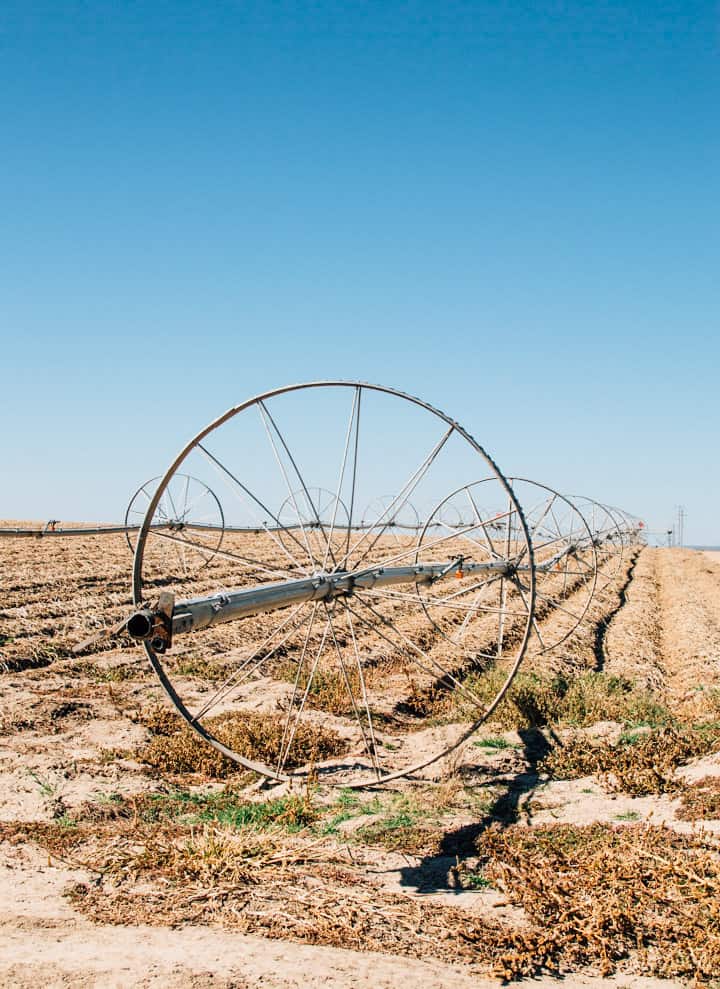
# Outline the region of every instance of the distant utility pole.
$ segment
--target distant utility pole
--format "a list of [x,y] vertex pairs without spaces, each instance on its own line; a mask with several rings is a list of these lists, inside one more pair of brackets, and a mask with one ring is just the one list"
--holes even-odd
[[685,507],[682,505],[677,505],[677,543],[680,547],[684,546],[684,526],[686,514]]

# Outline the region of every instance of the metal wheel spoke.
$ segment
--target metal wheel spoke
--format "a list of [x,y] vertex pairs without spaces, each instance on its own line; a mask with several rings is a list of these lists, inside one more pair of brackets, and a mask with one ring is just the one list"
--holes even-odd
[[[453,539],[462,540],[474,547],[479,547],[486,551],[486,542],[473,538],[470,534],[479,529],[486,535],[486,528],[495,523],[495,518],[484,523],[482,521],[470,527],[459,528],[450,525],[444,521],[440,520],[432,525],[433,528],[440,528],[448,531],[447,539]],[[490,553],[496,560],[503,559],[502,555],[497,553],[491,549]],[[423,548],[427,548],[429,544],[425,544]],[[488,543],[490,538],[486,536]]]
[[[530,542],[534,545],[535,538],[556,496],[554,494],[545,505],[542,513],[539,519],[535,520],[533,524],[529,528]],[[527,518],[532,519],[539,505],[525,513]],[[523,552],[518,559],[518,563],[524,556]],[[541,547],[535,546],[536,551]]]
[[[324,538],[327,539],[324,527],[319,517],[318,510],[311,498],[305,481],[289,448],[272,415],[264,402],[261,400],[258,404],[273,427],[301,484],[303,490],[307,499],[309,507],[313,510],[315,517],[315,521]],[[334,562],[335,562],[332,550],[330,554]]]
[[[533,613],[531,626],[537,636],[543,650],[543,651],[547,648],[540,631],[540,627]],[[513,582],[521,597],[527,604],[527,600],[523,589],[518,582]]]
[[[327,546],[324,558],[322,564],[322,570],[326,569],[329,555],[332,555],[331,543],[335,528],[338,507],[344,478],[354,421],[359,402],[359,390],[356,390],[351,408],[350,419],[348,424],[342,460],[338,481],[337,490],[334,503],[329,535],[327,538]],[[350,530],[350,523],[348,526],[348,533]],[[335,562],[334,555],[332,560]]]
[[290,482],[284,465],[278,451],[270,430],[269,423],[269,415],[263,403],[258,403],[258,410],[277,463],[281,472],[300,527],[308,556],[310,567],[314,569],[317,565],[317,561],[310,547],[307,534],[298,505],[295,492]]
[[565,536],[559,536],[554,538],[550,539],[545,542],[537,544],[534,548],[536,553],[540,550],[544,549],[551,545],[554,545],[560,542],[565,542]]
[[498,585],[499,598],[498,605],[498,629],[496,643],[496,654],[498,658],[502,655],[503,640],[504,634],[504,616],[505,598],[506,582],[502,577]]
[[341,563],[344,563],[347,559],[349,552],[354,513],[356,489],[359,446],[360,414],[361,410],[362,386],[357,386],[357,411],[355,433],[352,476],[349,517],[344,555]]
[[161,531],[157,529],[153,529],[151,534],[155,537],[177,543],[181,543],[196,550],[201,554],[207,552],[219,557],[241,563],[248,569],[261,572],[273,577],[290,577],[307,576],[303,571],[293,571],[282,569],[269,569],[258,561],[251,558],[241,556],[227,550],[213,549],[202,544]]
[[[542,524],[549,513],[552,514],[552,507],[557,498],[557,494],[552,494],[544,507],[539,519],[533,523],[530,529],[530,534],[531,540],[533,539],[538,530],[540,525]],[[532,512],[530,516],[532,519]]]
[[[291,531],[282,525],[274,514],[263,503],[216,458],[199,442],[197,446],[216,468],[223,472],[220,476],[226,475],[243,491],[250,500],[256,504],[271,517],[278,527],[287,533],[302,551],[303,547]],[[281,550],[290,560],[295,568],[308,575],[308,570],[302,566],[296,558],[290,553],[282,542],[259,516],[255,512],[255,516],[260,522],[260,528],[267,533]],[[247,504],[246,499],[239,498],[242,503]],[[234,489],[230,489],[239,497]]]
[[[497,614],[499,609],[481,605],[472,605],[453,604],[442,598],[437,599],[399,592],[378,590],[374,588],[364,588],[363,593],[376,597],[393,601],[404,602],[427,607],[442,607],[457,611],[473,613],[480,612],[490,614]],[[514,617],[526,617],[526,613],[512,612],[505,611],[505,614]],[[485,589],[483,585],[480,594]],[[467,593],[473,593],[469,588]],[[479,598],[479,593],[475,599]]]
[[555,609],[564,613],[576,621],[578,620],[578,615],[570,611],[562,605],[560,603],[557,599],[540,591],[536,592],[537,597],[550,603],[553,607]]
[[[158,503],[156,510],[157,515],[162,519],[166,521],[170,521],[170,519],[166,513],[163,508],[162,501]],[[152,495],[147,492],[145,486],[142,486],[139,490],[137,494],[142,493],[146,498],[149,504],[152,500]]]
[[574,558],[579,566],[584,566],[586,570],[585,576],[594,576],[596,572],[597,566],[594,567],[586,561],[583,557],[576,555]]
[[182,566],[184,558],[181,554],[180,545],[191,547],[207,562],[213,554],[212,548],[203,544],[184,539],[178,536],[174,536],[155,527],[152,531],[153,537],[163,539],[174,544],[174,549]]
[[[555,526],[555,533],[559,535],[562,534],[562,527],[559,522],[556,516],[553,508],[551,506],[550,514]],[[557,499],[554,497],[553,502]],[[563,538],[567,538],[565,535]]]
[[303,694],[285,749],[284,754],[280,752],[280,771],[283,771],[293,743],[300,721],[312,684],[320,659],[324,650],[330,625],[329,619],[326,623],[319,646],[315,654],[312,667],[308,675],[305,688]]
[[537,621],[534,616],[532,621],[534,630],[540,643],[543,650],[547,649],[547,646],[543,638]]
[[[346,602],[348,608],[357,621],[361,623],[371,632],[387,643],[396,652],[407,660],[413,650],[404,648],[377,628],[377,624],[370,621],[362,616]],[[410,660],[421,670],[437,680],[439,671],[445,679],[452,679],[452,675],[446,672],[442,666],[438,671],[427,668],[414,657]],[[494,655],[477,650],[473,650],[473,659],[480,658],[486,660],[493,665],[496,659]],[[394,627],[391,622],[380,614],[381,622],[390,627]],[[481,702],[473,695],[467,698],[476,706]],[[467,689],[460,680],[456,682],[461,690],[467,695]],[[361,602],[358,597],[358,603],[363,603],[365,607],[372,611],[366,602]]]
[[[417,559],[419,548],[416,544],[405,550],[379,560],[372,565],[361,569],[357,569],[349,571],[349,575],[355,578],[382,568],[405,559],[409,556],[415,556]],[[477,528],[476,524],[462,529],[458,532],[449,534],[430,541],[422,545],[423,552],[434,548]]]
[[190,478],[188,474],[185,479],[184,491],[183,498],[183,512],[180,518],[184,517],[188,506],[188,502],[189,490]]
[[275,654],[291,635],[307,621],[307,616],[298,625],[293,625],[283,638],[277,643],[270,652],[264,655],[250,668],[250,664],[254,662],[262,651],[278,633],[288,627],[299,613],[306,608],[306,604],[302,603],[296,607],[285,621],[271,632],[248,658],[243,661],[241,666],[229,676],[215,693],[192,718],[194,722],[198,721],[234,690],[243,685],[252,674],[264,663]]
[[[395,651],[406,658],[410,657],[411,662],[415,663],[422,670],[432,676],[437,676],[437,673],[427,669],[423,666],[409,653],[407,649],[402,649],[398,644],[378,630],[373,624],[365,619],[355,611],[348,604],[347,606],[355,617],[364,624],[364,626],[392,646]],[[483,652],[479,649],[472,649],[472,659],[486,659],[493,664],[497,657],[488,652]],[[355,598],[359,602],[361,598]]]
[[332,618],[332,612],[326,602],[323,602],[329,624],[330,630],[338,661],[354,714],[362,735],[366,752],[374,759],[374,753],[371,748],[357,705],[348,674],[337,639]]
[[[421,464],[414,472],[388,507],[375,522],[375,526],[379,524],[385,516],[392,512],[398,502],[398,506],[395,513],[401,509],[429,469],[454,431],[455,426],[451,425],[450,427],[436,444]],[[372,550],[388,527],[388,523],[385,523],[370,545],[365,550],[361,557],[355,563],[356,569]],[[341,565],[345,564],[350,555],[355,552],[368,536],[372,530],[368,530],[353,546],[345,558],[341,561]]]
[[279,749],[276,771],[278,773],[282,772],[287,753],[285,753],[285,745],[290,725],[291,716],[294,709],[297,696],[300,679],[304,666],[311,634],[319,607],[319,603],[314,603],[303,644],[300,656],[298,660],[296,673],[293,685],[293,692],[288,707],[288,714],[285,723]]
[[487,533],[487,527],[490,521],[483,523],[482,518],[474,498],[473,499],[469,486],[465,491],[477,522],[481,528],[482,533],[488,550],[493,557],[497,560],[502,559],[502,555],[495,550],[491,540]]
[[[403,633],[392,620],[383,615],[364,600],[361,595],[355,599],[384,625],[392,630],[409,648],[413,652],[431,665],[425,666],[416,659],[414,661],[422,670],[432,676],[437,677],[438,673],[441,677],[450,681],[475,705],[482,707],[484,703],[459,680],[436,660]],[[354,615],[355,610],[350,609]]]
[[165,493],[167,494],[171,509],[172,513],[172,519],[175,520],[179,518],[179,514],[177,511],[174,501],[170,484],[167,488]]
[[368,701],[366,684],[359,652],[351,614],[346,601],[342,598],[342,602],[345,609],[348,626],[355,656],[361,690],[362,699],[365,710],[368,723],[368,729],[370,737],[370,755],[376,772],[376,776],[379,778],[381,770],[377,760],[377,747],[371,711]]
[[478,601],[482,592],[479,592],[473,600],[471,607],[468,611],[456,635],[461,642],[464,637],[465,633],[469,625],[469,623],[474,613],[477,613],[477,609],[473,607],[476,601]]
[[188,515],[212,492],[206,487],[196,499],[189,505],[185,509],[180,520],[184,522]]
[[568,570],[569,558],[566,554],[565,559],[565,565],[563,571],[563,583],[562,594],[563,598],[567,595],[568,577]]
[[172,520],[170,516],[166,513],[163,507],[162,503],[159,503],[156,510],[157,515],[160,520],[164,522],[170,523]]
[[456,598],[476,590],[481,591],[501,580],[502,574],[496,573],[489,577],[446,595],[440,599],[445,605]]

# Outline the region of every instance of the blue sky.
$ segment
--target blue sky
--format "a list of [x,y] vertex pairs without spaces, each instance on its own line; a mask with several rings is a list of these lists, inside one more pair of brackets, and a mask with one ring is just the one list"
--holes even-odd
[[505,471],[597,497],[644,515],[651,528],[666,528],[679,501],[687,505],[686,541],[720,544],[718,429],[720,421],[720,16],[716,3],[444,2],[291,3],[7,2],[0,12],[0,326],[2,334],[3,478],[0,517],[117,519],[140,482],[164,470],[186,439],[226,408],[272,386],[325,377],[359,378],[404,388],[443,408],[475,434]]

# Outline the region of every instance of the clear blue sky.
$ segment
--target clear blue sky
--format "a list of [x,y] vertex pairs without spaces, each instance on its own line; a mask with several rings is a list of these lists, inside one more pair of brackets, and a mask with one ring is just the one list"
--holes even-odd
[[687,505],[687,542],[720,543],[720,332],[720,16],[717,3],[683,2],[273,2],[129,2],[5,0],[0,11],[0,305],[3,439],[0,517],[116,519],[140,481],[162,472],[185,440],[218,413],[253,393],[292,381],[328,377],[359,378],[404,388],[442,407],[471,430],[505,470],[628,507],[655,528],[667,526],[677,501]]

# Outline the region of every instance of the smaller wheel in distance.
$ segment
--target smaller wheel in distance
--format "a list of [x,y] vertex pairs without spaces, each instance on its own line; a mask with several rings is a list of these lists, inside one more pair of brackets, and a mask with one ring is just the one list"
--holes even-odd
[[[153,514],[152,528],[161,539],[163,548],[184,574],[204,567],[211,561],[222,544],[225,528],[224,514],[219,500],[213,491],[202,481],[187,474],[177,473],[163,492]],[[125,515],[126,539],[131,552],[135,552],[137,535],[162,477],[156,477],[147,481],[138,488],[129,502]],[[197,538],[191,546],[180,540],[178,535],[185,530],[196,530]]]
[[377,497],[367,505],[362,513],[360,525],[361,529],[379,530],[383,528],[399,547],[410,546],[412,541],[416,540],[421,527],[420,517],[414,505],[408,500],[396,507],[394,503],[396,499],[390,495]]
[[314,564],[314,569],[323,569],[327,562],[328,552],[328,533],[348,532],[350,520],[348,510],[342,499],[329,490],[316,486],[293,490],[282,503],[277,514],[278,524],[274,527],[279,541],[286,549],[291,551],[297,539],[301,540]]

